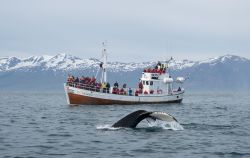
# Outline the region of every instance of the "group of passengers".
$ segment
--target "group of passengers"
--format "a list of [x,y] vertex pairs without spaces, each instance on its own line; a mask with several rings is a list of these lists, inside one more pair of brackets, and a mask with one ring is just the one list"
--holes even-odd
[[[83,76],[78,78],[77,76],[76,79],[73,75],[69,75],[67,79],[67,83],[70,87],[71,86],[78,88],[90,90],[97,91],[97,92],[110,93],[110,84],[108,81],[107,83],[105,82],[103,83],[97,82],[95,77],[89,78],[91,77],[85,77]],[[119,85],[117,81],[113,84],[112,94],[127,95],[132,95],[132,90],[131,88],[127,89],[127,85],[125,83],[119,90]]]
[[144,69],[144,72],[151,73],[157,73],[161,74],[166,72],[166,65],[161,63],[161,62],[158,61],[157,66],[156,64],[155,68],[151,69],[152,68]]
[[119,85],[117,81],[114,83],[113,91],[112,89],[112,94],[126,95],[129,94],[127,95],[132,95],[132,89],[131,88],[127,89],[127,85],[125,84],[124,83],[120,89],[119,90]]
[[85,76],[80,77],[76,77],[76,79],[73,75],[69,75],[67,79],[67,82],[69,86],[75,86],[73,87],[84,89],[96,91],[100,92],[100,90],[101,90],[106,93],[109,93],[110,88],[110,84],[108,82],[106,83],[99,83],[97,82],[95,77],[83,77]]

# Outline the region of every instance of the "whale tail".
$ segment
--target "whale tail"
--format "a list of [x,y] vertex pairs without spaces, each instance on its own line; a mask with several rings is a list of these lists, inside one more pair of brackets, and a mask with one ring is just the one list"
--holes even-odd
[[174,117],[167,113],[163,112],[151,112],[143,110],[139,110],[134,112],[133,112],[129,114],[112,125],[112,127],[124,127],[135,128],[142,120],[147,119],[160,120],[168,122],[178,122]]
[[151,116],[152,118],[168,122],[174,122],[172,121],[178,122],[176,118],[169,114],[164,112],[153,112],[150,114],[150,118]]

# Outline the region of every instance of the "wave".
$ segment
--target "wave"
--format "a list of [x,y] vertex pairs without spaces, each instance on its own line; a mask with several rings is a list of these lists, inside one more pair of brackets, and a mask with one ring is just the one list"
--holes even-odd
[[227,156],[225,155],[236,156],[244,156],[248,155],[249,157],[250,153],[238,152],[233,152],[235,151],[231,152],[215,152],[214,154],[221,156]]
[[207,131],[208,127],[210,129],[216,129],[214,130],[219,129],[229,129],[227,130],[237,128],[240,126],[238,125],[222,124],[214,124],[198,123],[186,123],[188,124],[183,124],[185,127],[195,129],[206,129]]

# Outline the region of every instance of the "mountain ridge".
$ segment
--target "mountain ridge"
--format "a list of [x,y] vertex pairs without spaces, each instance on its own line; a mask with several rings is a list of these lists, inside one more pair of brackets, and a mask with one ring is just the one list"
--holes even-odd
[[[99,67],[100,60],[96,59],[97,58],[84,59],[71,55],[63,53],[59,53],[54,56],[45,55],[37,56],[32,56],[25,58],[20,58],[12,56],[13,57],[4,57],[0,58],[0,71],[4,72],[7,71],[29,70],[38,68],[43,71],[49,70],[56,71],[67,71],[81,69],[85,69],[90,67],[95,69]],[[187,60],[188,59],[180,60],[172,60],[169,64],[170,69],[179,70],[203,64],[207,64],[214,65],[221,62],[227,62],[228,60],[241,61],[250,61],[249,59],[242,57],[234,55],[227,54],[222,56],[217,57],[199,61]],[[140,68],[140,69],[152,66],[157,62],[153,61],[148,61],[146,62],[108,62],[108,68],[112,71],[116,72],[123,71],[133,71],[136,69]]]
[[[79,76],[95,76],[100,64],[100,60],[94,58],[88,59],[83,59],[71,55],[63,54],[58,54],[54,56],[33,56],[25,58],[9,57],[0,58],[0,91],[43,91],[63,91],[63,84],[66,80],[68,74]],[[246,58],[234,55],[225,55],[200,61],[184,60],[172,60],[169,64],[169,70],[172,77],[174,78],[181,76],[188,78],[183,86],[189,91],[192,90],[234,90],[241,91],[250,89],[250,60]],[[157,61],[151,61],[147,62],[138,63],[134,62],[127,63],[123,62],[108,62],[108,80],[111,84],[118,80],[121,83],[127,83],[128,86],[135,87],[138,85],[139,79],[144,68],[151,67],[155,65]]]

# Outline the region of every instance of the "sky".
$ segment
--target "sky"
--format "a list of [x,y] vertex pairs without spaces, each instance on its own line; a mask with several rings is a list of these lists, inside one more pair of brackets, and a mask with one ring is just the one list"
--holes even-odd
[[101,58],[102,41],[106,41],[109,61],[148,61],[166,59],[172,56],[177,59],[201,60],[222,55],[229,54],[237,55],[250,58],[250,0],[122,0],[29,0],[0,0],[0,57],[11,56],[26,57],[34,55],[54,55],[60,53],[64,53],[69,54],[83,58]]

